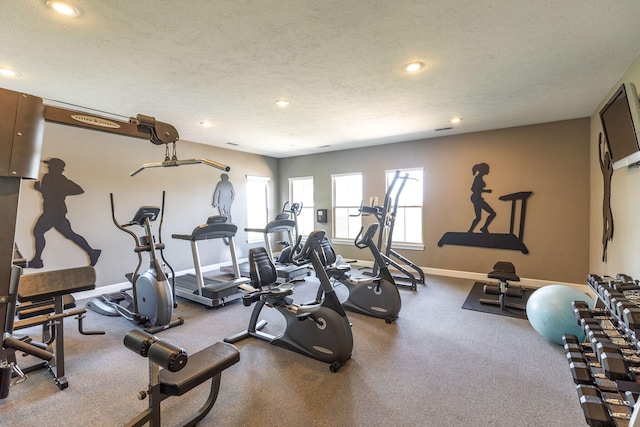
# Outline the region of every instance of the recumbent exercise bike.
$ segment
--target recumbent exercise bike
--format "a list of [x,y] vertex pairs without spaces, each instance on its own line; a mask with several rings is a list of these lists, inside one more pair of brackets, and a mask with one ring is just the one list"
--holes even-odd
[[[335,372],[351,357],[353,342],[351,326],[346,314],[336,295],[320,259],[321,243],[325,235],[324,231],[316,230],[308,236],[303,248],[298,251],[300,237],[292,251],[292,261],[298,265],[311,261],[325,294],[322,301],[302,305],[294,304],[292,297],[294,285],[290,283],[277,283],[277,273],[274,265],[265,249],[261,247],[251,249],[249,253],[251,282],[253,289],[246,285],[240,287],[247,292],[243,297],[243,304],[248,307],[255,303],[247,330],[226,338],[225,342],[234,343],[249,337],[254,337],[307,356],[330,364],[330,371]],[[282,314],[286,321],[285,329],[278,335],[272,335],[262,331],[268,322],[259,319],[260,313],[265,305],[272,307]]]

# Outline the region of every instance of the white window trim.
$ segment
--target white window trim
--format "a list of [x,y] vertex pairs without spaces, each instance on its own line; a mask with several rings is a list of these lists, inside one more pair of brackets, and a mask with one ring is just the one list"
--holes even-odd
[[[269,190],[270,178],[265,176],[249,175],[245,175],[247,184],[252,181],[255,182],[262,182],[266,184],[265,191],[265,199],[267,202],[265,209],[266,213],[266,221],[261,227],[267,226],[266,225],[269,220]],[[259,236],[252,232],[246,232],[246,240],[248,244],[253,244],[260,243],[264,242],[264,237],[261,235]],[[257,228],[259,226],[253,227],[247,224],[246,228]],[[247,209],[249,209],[249,204],[247,199]],[[247,191],[247,198],[249,195]]]
[[[332,194],[331,198],[332,208],[332,215],[333,219],[332,224],[332,234],[333,238],[331,240],[332,243],[344,245],[353,245],[354,243],[353,239],[350,239],[342,237],[335,237],[336,232],[335,228],[336,224],[335,213],[335,178],[349,176],[360,176],[363,181],[364,177],[362,172],[347,172],[349,173],[332,174],[330,175],[331,179],[331,186]],[[364,192],[361,196],[364,197]],[[360,190],[363,192],[363,189]],[[361,222],[362,225],[362,219]]]

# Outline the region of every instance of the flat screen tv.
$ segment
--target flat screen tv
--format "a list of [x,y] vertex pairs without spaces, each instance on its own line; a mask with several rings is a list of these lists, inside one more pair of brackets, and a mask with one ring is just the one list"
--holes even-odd
[[640,132],[640,104],[635,85],[632,83],[623,83],[613,94],[604,106],[599,113],[605,137],[608,142],[613,164],[613,168],[616,169],[634,164],[640,162],[640,149],[638,132]]

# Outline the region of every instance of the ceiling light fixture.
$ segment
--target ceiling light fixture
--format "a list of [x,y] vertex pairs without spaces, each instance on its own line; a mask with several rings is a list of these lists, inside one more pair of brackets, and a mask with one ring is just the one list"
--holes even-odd
[[462,119],[458,117],[453,117],[455,118],[452,118],[450,122],[453,124],[457,124],[461,122]]
[[16,77],[20,75],[20,73],[11,69],[2,67],[0,67],[0,76],[7,77]]
[[212,123],[208,121],[201,121],[199,124],[204,127],[213,127],[213,123]]
[[423,68],[425,64],[421,62],[413,62],[406,64],[403,68],[405,71],[410,72],[414,72],[418,71]]
[[289,105],[290,104],[289,101],[285,100],[277,100],[276,103],[279,107],[285,107]]
[[80,14],[78,9],[74,6],[64,1],[52,0],[47,1],[47,6],[58,13],[70,17],[76,17]]

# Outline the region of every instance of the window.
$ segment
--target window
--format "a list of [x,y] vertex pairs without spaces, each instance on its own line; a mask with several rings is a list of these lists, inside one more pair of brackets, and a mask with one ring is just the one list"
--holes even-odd
[[300,177],[298,178],[289,178],[289,202],[288,209],[290,209],[293,203],[302,203],[302,209],[297,218],[298,222],[298,235],[306,236],[314,230],[315,223],[314,218],[314,182],[313,177]]
[[[247,228],[264,228],[268,222],[268,191],[269,177],[247,176]],[[263,233],[247,232],[247,242],[260,242],[264,240]]]
[[392,237],[392,244],[403,243],[411,245],[422,245],[422,218],[423,196],[423,168],[417,168],[415,169],[406,169],[402,170],[386,171],[387,192],[389,192],[389,187],[393,185],[390,194],[390,214],[399,194]]
[[362,173],[354,173],[350,174],[332,175],[333,213],[333,238],[352,241],[359,234],[362,222],[359,210],[363,200],[362,181]]

